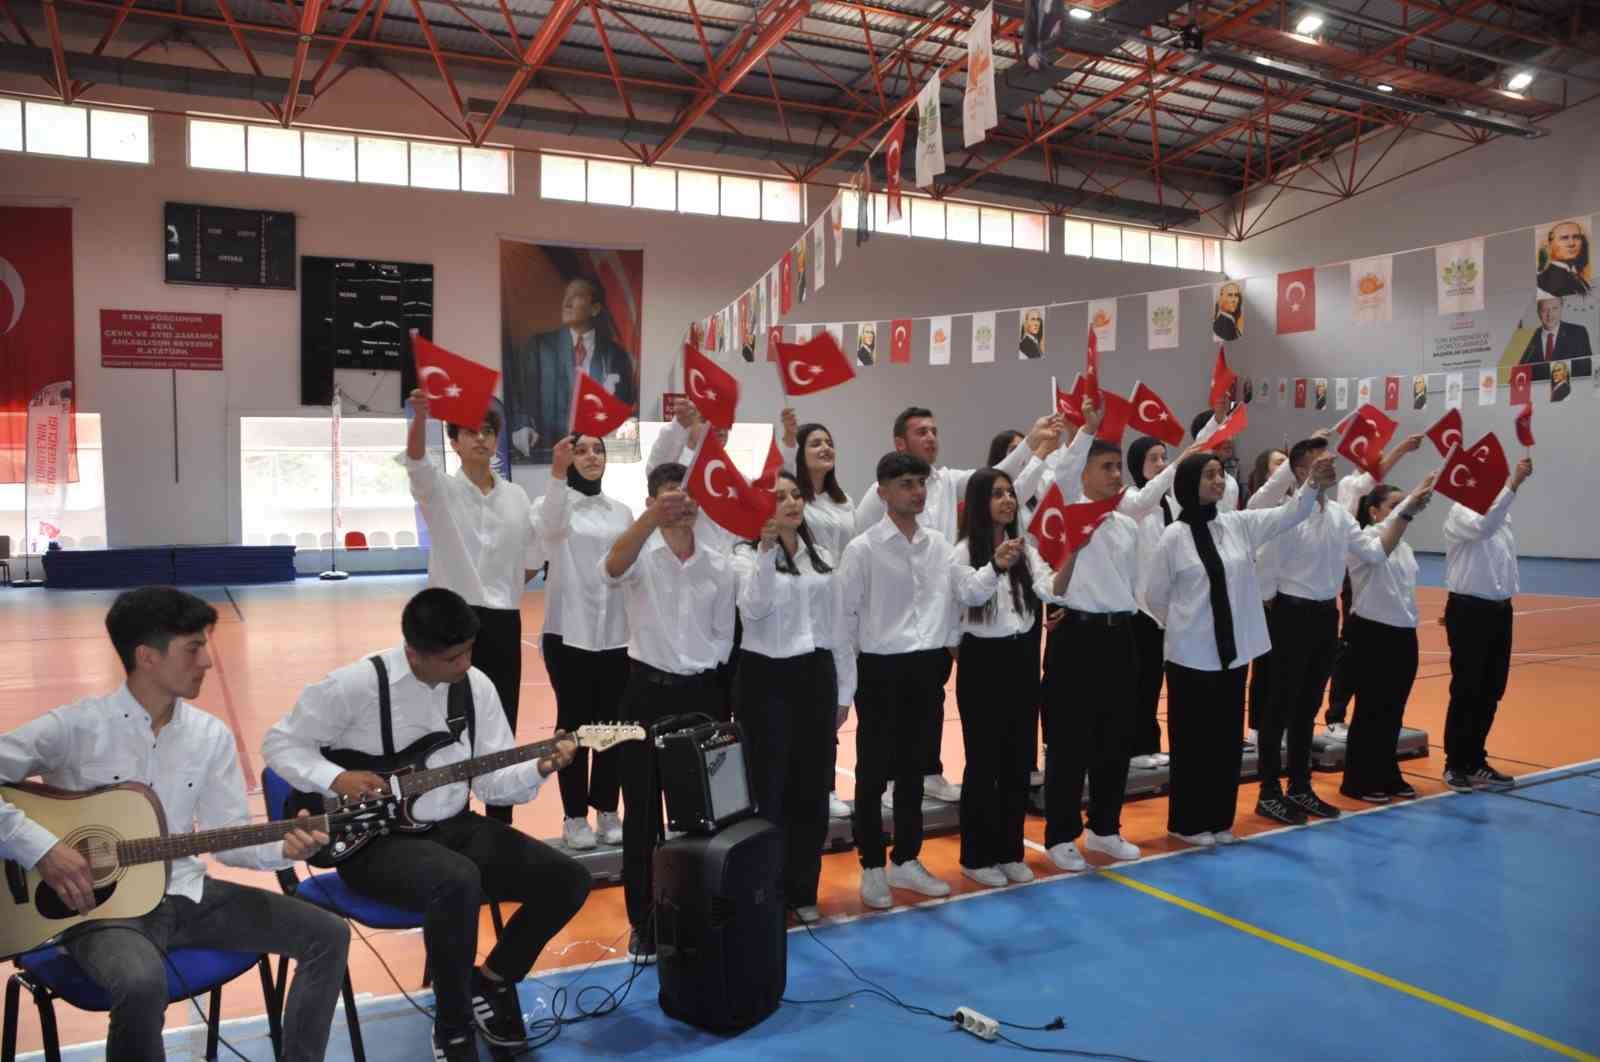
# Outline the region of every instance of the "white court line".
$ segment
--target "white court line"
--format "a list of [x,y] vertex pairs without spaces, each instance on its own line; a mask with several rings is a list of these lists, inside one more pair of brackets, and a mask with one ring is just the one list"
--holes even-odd
[[1586,604],[1514,611],[1513,616],[1524,616],[1596,608],[1600,608],[1600,600]]
[[[1511,657],[1524,657],[1540,659],[1576,659],[1600,657],[1600,653],[1554,653],[1532,652],[1512,652]],[[1422,655],[1449,656],[1450,650],[1421,650]]]

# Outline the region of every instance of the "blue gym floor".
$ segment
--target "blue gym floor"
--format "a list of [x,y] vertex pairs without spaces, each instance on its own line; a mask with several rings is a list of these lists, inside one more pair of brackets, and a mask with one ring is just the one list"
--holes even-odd
[[[799,1000],[833,997],[864,988],[820,942],[904,1001],[944,1013],[963,1005],[1018,1024],[1040,1025],[1062,1016],[1063,1032],[1006,1031],[1028,1045],[1153,1060],[1597,1058],[1600,1036],[1600,761],[1527,777],[1510,793],[1443,796],[1258,836],[1229,849],[1187,852],[1099,872],[982,894],[790,934],[788,997]],[[764,1023],[735,1038],[715,1037],[666,1018],[656,1006],[656,973],[645,971],[618,1013],[568,1028],[538,1058],[687,1057],[714,1059],[956,1059],[1021,1055],[1006,1043],[989,1044],[865,994],[844,1002],[787,1004]],[[360,1005],[368,1057],[386,1062],[429,1059],[428,1022],[402,998],[367,999]],[[558,986],[621,984],[630,968],[614,963],[523,985],[529,1015],[546,1016]],[[259,1020],[230,1023],[223,1034],[252,1061],[271,1058]],[[170,1035],[171,1058],[197,1057],[200,1030]],[[328,1058],[349,1058],[342,1014],[336,1016]],[[66,1053],[73,1060],[97,1057],[88,1045]]]

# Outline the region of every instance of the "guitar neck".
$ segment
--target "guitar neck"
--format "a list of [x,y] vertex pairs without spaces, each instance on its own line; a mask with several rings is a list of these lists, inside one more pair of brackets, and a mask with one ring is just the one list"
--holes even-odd
[[401,796],[409,798],[449,784],[469,781],[472,777],[550,755],[556,751],[558,742],[553,738],[466,760],[436,768],[418,771],[400,776]]
[[117,859],[123,865],[165,861],[183,857],[247,847],[279,841],[290,831],[295,829],[329,832],[329,816],[323,815],[260,824],[122,841],[117,843]]

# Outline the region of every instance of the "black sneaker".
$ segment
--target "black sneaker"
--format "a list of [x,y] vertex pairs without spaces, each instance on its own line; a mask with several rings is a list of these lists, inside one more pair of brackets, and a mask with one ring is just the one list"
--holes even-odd
[[1337,819],[1341,813],[1338,808],[1322,800],[1311,789],[1300,792],[1290,792],[1286,798],[1290,803],[1299,807],[1308,815],[1326,819]]
[[492,1047],[523,1047],[528,1036],[516,987],[513,983],[491,980],[475,969],[473,976],[472,1008],[479,1030]]
[[471,1029],[450,1029],[435,1025],[432,1038],[434,1062],[479,1062],[474,1035]]
[[1476,788],[1498,790],[1511,788],[1516,782],[1513,777],[1497,771],[1486,764],[1469,773],[1470,782]]
[[1394,799],[1413,799],[1417,798],[1418,794],[1414,787],[1408,783],[1402,782],[1390,788],[1388,795]]
[[652,934],[642,931],[636,927],[630,932],[629,956],[636,964],[645,965],[655,964],[657,958],[655,941]]
[[1264,794],[1258,800],[1256,814],[1286,825],[1296,826],[1305,824],[1306,820],[1304,813],[1297,807],[1287,802],[1281,794]]
[[1443,782],[1451,789],[1459,793],[1469,793],[1473,791],[1474,787],[1468,772],[1455,768],[1446,768],[1443,777]]
[[1359,792],[1341,787],[1340,792],[1347,797],[1367,803],[1382,805],[1388,803],[1392,797],[1389,793],[1376,791],[1368,792]]

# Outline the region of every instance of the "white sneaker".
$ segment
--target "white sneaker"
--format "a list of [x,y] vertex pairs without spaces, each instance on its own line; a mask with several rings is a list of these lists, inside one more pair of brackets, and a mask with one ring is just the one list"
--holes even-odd
[[1254,728],[1247,728],[1245,741],[1252,745],[1258,745],[1258,731]]
[[1158,760],[1156,755],[1150,754],[1133,756],[1130,760],[1130,767],[1141,769],[1151,769],[1158,766]]
[[1031,770],[1029,781],[1030,788],[1036,788],[1044,785],[1045,779],[1045,773],[1041,770]]
[[1056,867],[1064,871],[1071,872],[1078,872],[1088,869],[1089,865],[1074,842],[1063,842],[1049,848],[1047,854]]
[[1099,835],[1091,831],[1085,831],[1085,849],[1107,855],[1116,860],[1126,861],[1137,860],[1140,856],[1140,848],[1123,839],[1120,834]]
[[1211,835],[1216,845],[1231,845],[1239,842],[1239,838],[1230,831],[1217,831]]
[[894,808],[894,787],[895,783],[892,780],[886,783],[886,787],[881,801],[881,805],[884,810],[892,813]]
[[1341,723],[1333,723],[1326,726],[1326,736],[1331,739],[1341,741],[1348,741],[1348,725]]
[[924,796],[949,803],[959,802],[961,795],[961,786],[948,782],[942,775],[926,775],[924,779]]
[[947,896],[951,890],[948,883],[934,876],[916,859],[904,863],[896,864],[891,861],[887,869],[887,882],[890,887],[908,890],[932,897],[940,897]]
[[598,817],[598,830],[599,840],[606,845],[616,846],[623,844],[623,830],[622,821],[619,814],[615,812],[599,812]]
[[1026,883],[1035,880],[1035,873],[1024,863],[1019,861],[1000,864],[999,869],[1010,883]]
[[1171,759],[1169,754],[1165,753],[1158,753],[1153,755],[1156,761],[1156,765],[1162,767],[1170,765]]
[[862,868],[859,886],[860,898],[865,906],[875,909],[889,909],[893,903],[884,868]]
[[847,804],[834,792],[829,792],[829,817],[833,819],[849,819],[853,813],[851,807]]
[[1000,887],[1008,884],[1008,877],[996,866],[973,868],[962,866],[960,871],[964,877],[987,887]]
[[569,849],[581,851],[594,849],[597,844],[596,836],[586,817],[584,818],[566,818],[563,825],[563,843]]
[[805,905],[795,909],[796,916],[802,924],[814,924],[820,920],[820,915],[819,908],[815,905]]
[[1203,831],[1192,835],[1185,835],[1170,831],[1168,835],[1196,847],[1212,847],[1216,842],[1213,833]]

